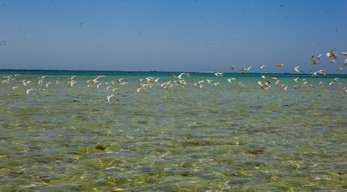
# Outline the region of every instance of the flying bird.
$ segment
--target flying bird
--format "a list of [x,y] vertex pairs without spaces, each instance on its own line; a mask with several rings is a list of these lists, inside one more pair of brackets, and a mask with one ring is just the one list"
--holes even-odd
[[313,76],[317,76],[317,72],[313,73],[311,69],[310,74]]
[[[96,79],[91,79],[87,80],[87,83],[92,83],[96,84],[99,83],[98,80],[99,78],[103,78],[107,76],[102,75],[95,78]],[[72,78],[76,76],[74,76],[71,78],[71,82],[72,80]]]
[[231,66],[230,65],[230,70],[233,71],[236,69],[234,68],[236,64],[235,64]]
[[263,75],[261,76],[264,80],[265,78],[265,80],[268,84],[272,84],[271,83],[268,79],[268,76]]
[[[315,58],[314,60],[314,54],[311,58],[312,63],[310,64],[313,65],[318,65],[319,63],[320,62],[316,62]],[[317,55],[317,57],[318,57],[318,56]]]
[[182,79],[181,76],[184,75],[189,78],[191,78],[189,74],[187,73],[182,73],[178,76],[178,78]]
[[335,52],[334,52],[336,48],[333,49],[327,53],[326,54],[328,58],[332,58],[337,59],[337,56]]
[[232,81],[236,81],[236,78],[230,78],[228,79],[227,79],[229,83],[232,83]]
[[115,95],[109,95],[111,96],[107,96],[107,100],[109,104],[110,103],[110,99],[113,98],[115,98],[116,101],[119,101]]
[[296,84],[298,81],[299,77],[295,78],[293,78],[293,80]]
[[266,82],[267,83],[260,81],[256,82],[260,85],[262,89],[270,89],[270,85]]
[[[276,86],[278,86],[280,85],[278,84],[283,82],[280,80],[276,80],[275,82]],[[283,84],[282,83],[282,85],[283,85]]]
[[213,74],[217,75],[215,76],[223,76],[223,73],[217,72]]
[[146,91],[146,88],[145,87],[141,87],[137,89],[137,92],[140,92],[141,90]]
[[286,65],[282,64],[277,64],[276,67],[284,67]]
[[179,80],[181,79],[174,74],[171,75],[177,80]]
[[261,69],[265,68],[269,68],[265,65],[260,66]]
[[327,74],[325,70],[320,70],[316,72],[315,73],[315,74],[319,73],[322,74],[327,77]]
[[15,91],[18,87],[19,86],[14,86],[13,88],[12,86],[12,91]]
[[321,54],[320,54],[316,56],[316,60],[320,60],[320,57],[323,55]]
[[347,66],[347,60],[346,58],[343,62],[343,66]]
[[301,66],[297,66],[292,70],[295,72],[305,73],[300,69],[298,68]]
[[39,95],[41,95],[39,93],[36,89],[32,88],[30,89],[28,89],[26,93],[28,94],[32,91]]
[[251,67],[246,68],[242,67],[239,67],[242,69],[240,71],[250,72]]

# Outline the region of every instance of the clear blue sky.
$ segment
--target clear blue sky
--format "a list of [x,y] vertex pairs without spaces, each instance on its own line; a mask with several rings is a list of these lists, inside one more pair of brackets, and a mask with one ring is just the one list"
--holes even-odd
[[[347,73],[347,67],[341,72],[336,71],[336,66],[342,67],[342,61],[347,57],[339,56],[335,64],[330,64],[325,53],[336,47],[336,53],[347,52],[347,0],[341,0],[159,0],[56,0],[0,0],[0,69],[53,69],[76,70],[112,70],[149,71],[153,70],[162,71],[183,71],[190,72],[213,71],[228,72],[230,65],[236,64],[236,73],[242,67],[252,66],[251,72],[293,72],[293,67],[298,66],[307,73],[311,70],[325,69],[330,73]],[[324,54],[320,64],[316,66],[311,66],[311,55]],[[286,64],[284,68],[274,67],[279,63]],[[268,65],[268,69],[260,69],[260,65]]]

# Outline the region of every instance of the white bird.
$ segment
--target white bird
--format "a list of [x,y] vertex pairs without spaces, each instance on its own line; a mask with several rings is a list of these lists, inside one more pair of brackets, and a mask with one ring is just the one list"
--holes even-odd
[[250,72],[251,67],[246,68],[242,67],[239,67],[242,69],[240,71]]
[[[98,83],[98,79],[101,78],[107,77],[106,76],[102,75],[100,76],[99,76],[92,80],[87,80],[88,84],[89,82],[94,83]],[[75,77],[75,76],[74,75],[74,77]]]
[[[283,82],[280,80],[278,80],[275,82],[276,86],[279,86],[279,83]],[[283,85],[283,84],[282,83],[282,85]]]
[[319,73],[322,74],[327,77],[327,74],[325,70],[320,70],[316,72],[315,73],[315,74]]
[[313,76],[317,76],[317,72],[313,73],[311,69],[310,74]]
[[300,69],[298,68],[301,66],[297,66],[292,70],[295,72],[305,73]]
[[337,71],[343,71],[343,68],[341,68],[337,66]]
[[316,60],[320,60],[320,58],[322,55],[323,54],[318,54],[320,55],[316,56]]
[[102,75],[100,76],[99,76],[92,81],[96,83],[99,78],[103,78],[107,76]]
[[8,79],[1,81],[1,83],[10,83],[11,79],[12,78],[8,78]]
[[[310,64],[313,65],[318,65],[319,63],[320,62],[316,62],[314,58],[314,54],[311,58],[312,63]],[[317,60],[319,60],[320,56],[318,57],[317,55]]]
[[164,88],[164,89],[168,89],[173,87],[173,83],[172,85],[171,81],[169,81],[165,83],[160,84],[162,85],[160,86]]
[[137,89],[137,92],[140,92],[141,90],[146,91],[146,88],[145,87],[141,87]]
[[52,85],[52,82],[48,82],[45,86],[48,87],[51,83]]
[[28,89],[26,93],[28,94],[32,91],[33,91],[37,94],[40,95],[36,89],[32,88],[30,89]]
[[282,64],[277,64],[276,67],[284,67],[286,65]]
[[265,80],[268,84],[272,84],[271,83],[268,79],[268,76],[263,75],[261,76],[264,80],[265,78]]
[[26,85],[31,83],[31,81],[27,81],[23,80],[21,81],[24,86],[28,86]]
[[[171,75],[177,80],[182,80],[182,78],[183,80],[182,75],[188,76],[186,77],[191,78],[189,74],[187,73],[181,73],[181,74],[177,76],[173,74]],[[158,81],[159,77],[158,79],[155,81]]]
[[229,83],[232,83],[232,81],[236,81],[236,78],[230,78],[228,79],[227,79]]
[[266,82],[267,83],[260,81],[256,82],[260,85],[262,89],[270,89],[270,85]]
[[148,84],[149,83],[154,81],[154,78],[152,77],[147,77],[145,78]]
[[193,85],[199,88],[202,88],[203,86],[204,80],[201,80],[199,81]]
[[265,68],[269,68],[265,65],[260,66],[261,69]]
[[14,86],[13,88],[12,86],[12,91],[16,90],[18,87],[19,86]]
[[235,64],[231,66],[230,65],[230,70],[233,71],[235,70],[235,66],[237,64]]
[[347,60],[346,58],[343,62],[343,66],[347,66]]
[[195,83],[194,85],[199,88],[201,88],[205,85],[201,84]]
[[38,84],[42,84],[44,79],[43,77],[43,79],[39,79],[38,82]]
[[215,76],[223,76],[223,73],[217,72],[213,74],[217,75]]
[[110,103],[110,99],[113,98],[115,98],[116,101],[119,101],[115,95],[109,95],[111,96],[107,96],[107,100],[109,104]]
[[288,86],[285,86],[283,89],[283,91],[287,91]]
[[174,74],[171,75],[177,80],[182,80]]
[[332,49],[330,52],[326,53],[326,54],[328,58],[332,58],[337,59],[336,53],[334,52],[336,48]]
[[68,79],[67,83],[68,87],[73,87],[73,86],[76,82],[74,79],[75,76],[73,76],[69,78]]
[[206,79],[206,81],[209,85],[210,84],[214,81],[210,79]]
[[189,74],[187,73],[182,73],[177,77],[181,79],[182,79],[182,75],[184,75],[189,78],[191,78]]

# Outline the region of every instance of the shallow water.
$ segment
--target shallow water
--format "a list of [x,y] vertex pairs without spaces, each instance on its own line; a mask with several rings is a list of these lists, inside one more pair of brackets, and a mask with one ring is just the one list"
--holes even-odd
[[[347,95],[342,88],[347,86],[347,76],[340,75],[338,80],[330,85],[334,77],[313,77],[301,75],[297,84],[292,80],[295,75],[270,74],[271,77],[277,77],[288,87],[286,92],[281,85],[275,86],[275,80],[271,80],[271,89],[262,89],[256,81],[263,81],[260,74],[227,74],[222,77],[217,77],[212,74],[191,74],[191,79],[183,76],[188,85],[183,85],[173,82],[174,78],[168,73],[82,72],[2,71],[3,80],[11,78],[9,82],[0,83],[0,130],[0,191],[7,191],[123,191],[301,191],[347,191],[347,141]],[[147,77],[160,78],[158,83],[151,83],[151,88],[137,92],[140,84],[139,80]],[[87,83],[87,79],[94,79],[100,75],[106,75],[98,79],[100,84]],[[76,83],[72,87],[68,87],[67,82],[74,74]],[[173,87],[165,89],[160,85],[171,80]],[[210,79],[219,83],[218,87],[207,83],[205,79]],[[202,89],[193,85],[200,80],[204,80]],[[125,78],[120,82],[128,82],[123,85],[118,82],[110,83],[119,78]],[[28,95],[25,91],[33,87],[39,94],[31,91]],[[106,97],[114,94],[119,101],[112,97],[109,103]],[[236,82],[229,83],[226,79],[236,77]],[[27,86],[23,86],[22,80],[31,81]],[[43,75],[47,76],[38,84]],[[306,79],[307,84],[303,84],[302,79]],[[293,85],[300,85],[296,90]],[[113,91],[108,86],[118,89]],[[323,80],[322,86],[317,84]]]

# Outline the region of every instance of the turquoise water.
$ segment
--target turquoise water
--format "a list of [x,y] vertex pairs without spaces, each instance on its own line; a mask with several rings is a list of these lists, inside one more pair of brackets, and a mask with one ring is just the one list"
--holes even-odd
[[[191,78],[182,76],[186,83],[175,81],[170,73],[124,72],[56,71],[1,71],[0,96],[0,144],[0,191],[343,191],[347,190],[347,94],[343,89],[347,84],[347,75],[313,77],[308,75],[268,74],[271,88],[262,90],[257,81],[266,82],[259,74],[227,74],[218,78],[214,74],[190,73]],[[277,87],[272,77],[276,77],[281,81]],[[114,95],[108,103],[107,96]],[[142,83],[144,88],[136,92]],[[90,82],[101,75],[106,76]],[[237,79],[228,83],[228,78]],[[297,83],[292,80],[299,76]],[[147,82],[146,77],[154,77]],[[212,80],[209,85],[207,79]]]

